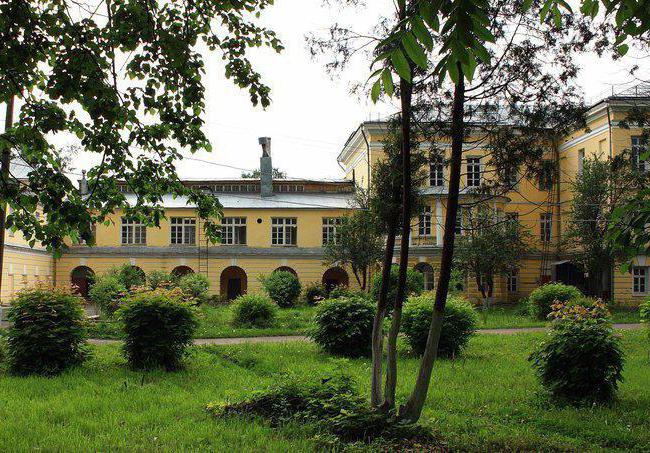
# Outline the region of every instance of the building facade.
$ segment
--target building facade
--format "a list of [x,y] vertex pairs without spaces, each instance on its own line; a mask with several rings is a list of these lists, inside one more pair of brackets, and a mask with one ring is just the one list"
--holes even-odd
[[[186,184],[214,193],[223,206],[222,243],[210,244],[204,236],[201,221],[186,200],[169,197],[163,200],[166,217],[157,228],[131,222],[116,211],[107,225],[96,225],[96,246],[72,245],[57,260],[44,250],[30,247],[19,233],[7,232],[1,296],[4,305],[19,288],[41,281],[62,285],[74,284],[85,295],[93,275],[127,263],[148,272],[155,269],[176,273],[201,272],[212,282],[210,292],[229,299],[246,292],[255,292],[261,289],[260,277],[280,268],[295,273],[304,285],[311,283],[358,286],[349,269],[324,263],[324,243],[335,238],[340,219],[354,209],[355,186],[368,187],[371,183],[373,165],[384,158],[383,142],[387,133],[386,122],[363,122],[350,136],[337,159],[346,173],[340,181],[284,179],[273,179],[269,138],[259,139],[263,149],[258,179],[185,180]],[[556,280],[579,284],[580,278],[561,244],[571,199],[571,181],[579,175],[584,158],[597,155],[610,158],[634,147],[644,146],[641,129],[620,127],[628,111],[640,102],[650,105],[650,97],[613,96],[594,105],[587,114],[587,127],[562,138],[545,157],[553,171],[549,178],[519,178],[513,190],[491,201],[496,212],[517,218],[530,232],[536,252],[521,258],[519,270],[511,275],[495,277],[494,296],[496,301],[511,303],[517,301],[545,282]],[[443,237],[448,168],[440,161],[429,160],[427,184],[421,188],[427,202],[411,232],[409,266],[424,273],[426,290],[435,289]],[[624,273],[615,267],[607,276],[605,296],[625,305],[636,305],[650,294],[650,259],[644,255],[635,258],[635,267]],[[464,152],[461,202],[471,200],[471,189],[480,185],[491,173],[487,167],[486,149],[474,146]],[[479,290],[471,277],[463,285],[469,297],[479,299]],[[449,143],[443,140],[436,145],[449,155]],[[457,231],[462,234],[463,213]]]

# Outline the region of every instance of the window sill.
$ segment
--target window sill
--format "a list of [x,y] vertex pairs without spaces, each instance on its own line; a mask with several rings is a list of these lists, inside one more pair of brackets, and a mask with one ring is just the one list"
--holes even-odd
[[121,246],[126,247],[142,246],[146,246],[147,245],[146,243],[130,244],[126,244],[122,243]]
[[290,245],[276,244],[272,244],[271,247],[289,248],[295,248],[299,246],[295,245]]

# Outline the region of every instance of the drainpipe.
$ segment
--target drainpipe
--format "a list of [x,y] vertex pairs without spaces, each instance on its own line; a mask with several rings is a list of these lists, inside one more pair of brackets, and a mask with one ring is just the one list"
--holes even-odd
[[[614,158],[613,157],[613,134],[612,130],[611,107],[608,101],[607,106],[608,133],[609,139],[609,147],[610,159]],[[613,263],[610,267],[609,280],[609,286],[610,300],[614,300],[614,267]]]
[[362,124],[361,132],[364,140],[366,144],[367,152],[367,176],[368,190],[370,187],[371,170],[370,165],[371,167],[370,160],[370,147],[369,142]]

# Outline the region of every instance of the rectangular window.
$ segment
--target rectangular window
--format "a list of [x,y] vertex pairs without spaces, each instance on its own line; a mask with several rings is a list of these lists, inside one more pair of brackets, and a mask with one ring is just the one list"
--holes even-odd
[[430,186],[435,187],[444,187],[444,165],[442,156],[431,156],[429,167],[429,174]]
[[583,172],[585,155],[585,151],[584,149],[580,149],[579,151],[578,149],[578,174],[582,174]]
[[633,267],[633,292],[636,294],[645,294],[647,290],[647,277],[648,267]]
[[540,216],[540,237],[542,242],[549,242],[552,237],[552,213],[541,213]]
[[544,161],[542,168],[539,174],[539,178],[538,183],[539,189],[543,191],[548,191],[553,189],[553,165],[552,161]]
[[419,223],[418,230],[419,236],[431,236],[431,231],[432,222],[431,207],[429,206],[425,206],[419,217]]
[[644,159],[649,151],[648,146],[648,141],[647,137],[634,136],[631,137],[632,153],[633,158],[636,165],[639,171],[645,172],[650,170],[650,160]]
[[246,245],[246,217],[224,217],[222,220],[222,230],[221,243],[227,245]]
[[455,233],[458,234],[462,234],[463,230],[463,218],[462,207],[458,205],[457,212],[455,228]]
[[121,219],[121,243],[124,245],[142,245],[146,244],[146,226],[139,221],[135,220],[131,220],[123,217]]
[[338,239],[338,235],[337,228],[342,224],[342,218],[323,218],[322,231],[322,241],[323,247],[329,243],[336,243]]
[[515,167],[511,168],[505,168],[503,175],[503,181],[505,185],[509,188],[513,188],[517,185],[519,177],[518,176],[518,169]]
[[272,218],[272,222],[271,241],[272,245],[295,246],[297,243],[297,218]]
[[194,245],[196,244],[196,219],[188,217],[171,217],[171,244]]
[[481,159],[477,157],[467,157],[467,187],[479,187],[481,184]]
[[598,146],[598,150],[600,155],[603,155],[606,149],[606,139],[603,139],[599,141]]
[[515,293],[518,292],[518,271],[514,271],[510,272],[507,276],[507,291],[511,293]]

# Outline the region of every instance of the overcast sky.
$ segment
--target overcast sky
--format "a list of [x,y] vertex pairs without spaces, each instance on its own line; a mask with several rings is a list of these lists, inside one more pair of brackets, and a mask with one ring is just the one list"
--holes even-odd
[[[285,47],[280,55],[268,49],[255,49],[251,55],[254,64],[272,90],[272,105],[265,110],[251,105],[247,93],[237,88],[223,76],[223,63],[218,56],[207,56],[205,129],[213,147],[213,153],[201,153],[193,157],[224,165],[249,169],[258,168],[261,151],[256,138],[262,136],[272,136],[272,162],[291,177],[339,178],[343,175],[336,161],[336,157],[350,133],[364,120],[375,119],[395,111],[390,105],[373,105],[368,101],[349,94],[350,83],[353,77],[364,81],[368,75],[367,63],[360,62],[341,78],[333,80],[325,73],[322,62],[312,61],[305,42],[305,35],[311,32],[322,33],[335,21],[348,25],[354,23],[355,29],[365,30],[374,21],[382,7],[392,5],[392,0],[370,0],[371,6],[361,13],[347,14],[339,10],[321,7],[323,0],[276,0],[276,4],[263,13],[261,23],[277,32]],[[591,55],[580,56],[581,73],[578,80],[590,101],[611,91],[612,84],[630,83],[629,68],[634,64],[645,64],[630,57],[616,62]],[[185,161],[178,166],[181,177],[237,177],[242,171],[194,161]],[[89,159],[80,155],[76,162],[77,170],[89,165]]]

